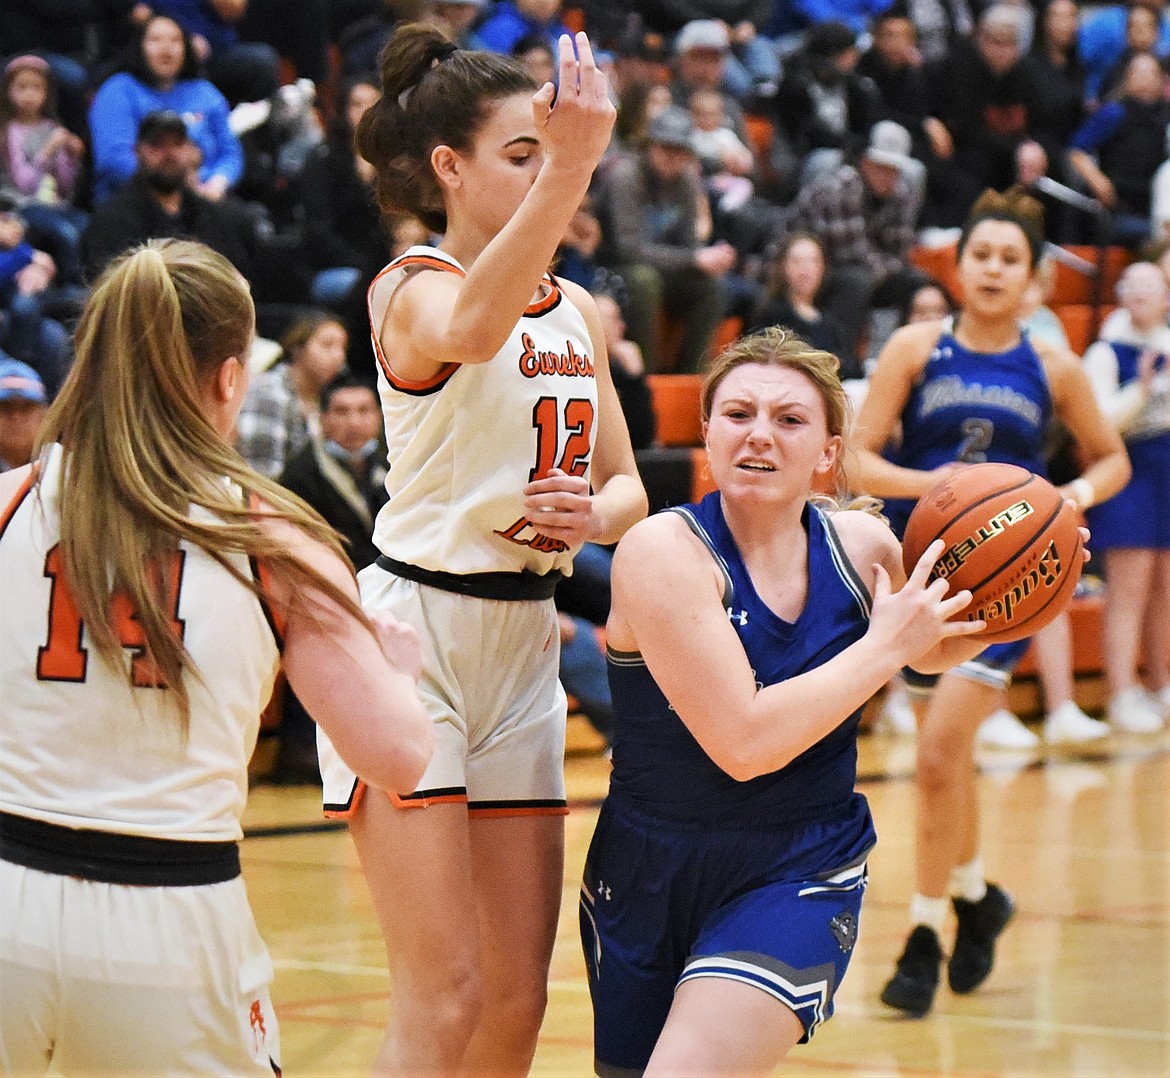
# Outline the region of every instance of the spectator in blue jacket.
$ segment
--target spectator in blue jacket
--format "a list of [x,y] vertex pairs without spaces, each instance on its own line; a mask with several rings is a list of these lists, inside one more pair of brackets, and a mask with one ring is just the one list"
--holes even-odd
[[536,34],[546,35],[555,51],[559,37],[563,34],[573,35],[563,21],[561,0],[501,0],[479,29],[477,36],[483,47],[510,56],[516,44],[523,38]]
[[1135,0],[1135,2],[1115,4],[1103,8],[1082,20],[1079,32],[1079,52],[1086,69],[1086,92],[1089,98],[1095,100],[1099,98],[1104,78],[1123,55],[1127,46],[1126,32],[1129,8],[1133,6],[1144,6],[1153,9],[1158,19],[1157,41],[1153,51],[1160,58],[1170,57],[1170,16],[1163,8],[1163,0]]
[[197,191],[215,202],[242,178],[244,159],[242,146],[229,125],[229,105],[223,94],[208,80],[198,76],[197,58],[189,36],[174,19],[157,15],[144,23],[125,69],[111,76],[98,89],[91,104],[89,117],[94,161],[94,204],[98,204],[129,180],[137,168],[135,146],[139,125],[149,112],[172,111],[183,116],[191,140],[203,156],[197,175]]
[[1159,60],[1151,53],[1132,56],[1125,72],[1120,98],[1106,103],[1082,124],[1070,140],[1069,163],[1094,196],[1111,211],[1111,242],[1138,246],[1149,237],[1153,178],[1165,157],[1166,133],[1170,118],[1170,104],[1164,97],[1165,78]]

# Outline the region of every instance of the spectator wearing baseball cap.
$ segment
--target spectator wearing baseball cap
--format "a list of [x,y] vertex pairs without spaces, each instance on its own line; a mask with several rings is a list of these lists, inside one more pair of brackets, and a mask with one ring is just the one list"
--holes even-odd
[[[734,249],[725,242],[710,243],[710,218],[700,219],[698,207],[706,204],[693,144],[694,129],[687,110],[671,105],[653,118],[648,125],[646,144],[640,151],[619,155],[599,178],[596,206],[604,237],[597,261],[620,274],[628,289],[627,321],[629,337],[640,347],[649,372],[675,369],[697,371],[705,359],[728,303],[725,279],[737,261]],[[664,318],[680,328],[681,343],[676,354],[666,354],[659,333]]]
[[889,120],[874,125],[867,145],[855,161],[821,172],[803,186],[790,208],[781,241],[791,232],[808,231],[824,244],[828,274],[820,299],[820,307],[845,330],[845,354],[840,356],[842,378],[860,376],[860,348],[868,326],[871,307],[890,308],[900,306],[927,278],[905,259],[916,238],[915,228],[921,201],[905,178],[903,169],[910,159],[911,137],[906,129]]
[[47,393],[44,383],[33,368],[0,352],[0,473],[30,463],[35,442],[47,408]]
[[673,45],[678,65],[694,68],[718,66],[720,72],[719,87],[740,102],[769,97],[774,94],[780,77],[780,66],[775,49],[769,41],[759,35],[758,27],[746,18],[732,26],[718,19],[695,19],[683,25],[675,37]]
[[198,149],[189,136],[189,127],[184,117],[173,110],[152,110],[138,124],[135,140],[136,169],[128,182],[94,210],[82,239],[83,266],[92,281],[116,255],[130,247],[155,238],[187,238],[201,241],[228,258],[245,277],[250,277],[256,259],[257,239],[254,222],[242,205],[232,198],[215,201],[204,196],[193,186],[199,160]]

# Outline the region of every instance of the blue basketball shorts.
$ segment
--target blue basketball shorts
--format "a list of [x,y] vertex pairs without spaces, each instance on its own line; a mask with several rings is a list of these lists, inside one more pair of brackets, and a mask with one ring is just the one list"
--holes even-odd
[[[1031,637],[1022,640],[990,645],[975,657],[953,668],[949,673],[998,688],[1007,688],[1010,684],[1013,673],[1027,652]],[[940,674],[922,674],[906,666],[903,670],[903,676],[911,695],[929,695],[939,680]]]
[[595,1065],[599,1075],[639,1073],[646,1067],[669,1012],[677,984],[689,979],[716,977],[753,985],[788,1006],[804,1025],[804,1042],[832,1014],[834,994],[846,971],[857,935],[861,903],[867,880],[866,858],[876,839],[865,798],[855,794],[845,812],[833,819],[779,828],[730,829],[663,821],[609,798],[603,806],[585,866],[580,912],[581,933],[594,1012]]

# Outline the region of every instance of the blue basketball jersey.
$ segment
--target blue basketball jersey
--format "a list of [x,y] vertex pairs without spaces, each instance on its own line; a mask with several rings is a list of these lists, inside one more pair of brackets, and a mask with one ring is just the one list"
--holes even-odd
[[[608,659],[615,718],[610,797],[666,820],[724,826],[765,827],[790,824],[849,811],[856,774],[856,731],[861,709],[782,769],[744,782],[731,778],[710,759],[671,707],[639,654],[609,651]],[[714,492],[697,504],[674,508],[709,549],[725,578],[724,605],[761,687],[775,684],[821,665],[865,635],[871,605],[868,592],[849,561],[829,518],[814,506],[807,504],[802,517],[808,539],[808,596],[803,611],[793,623],[781,619],[759,598],[722,513],[720,494]]]
[[[939,337],[917,383],[912,388],[901,415],[902,443],[888,455],[893,462],[903,467],[928,471],[950,462],[1014,464],[1045,476],[1045,436],[1052,416],[1052,401],[1044,366],[1025,333],[1014,347],[1002,353],[980,353],[965,348],[948,330]],[[915,502],[911,499],[888,499],[884,511],[895,533],[901,536]]]

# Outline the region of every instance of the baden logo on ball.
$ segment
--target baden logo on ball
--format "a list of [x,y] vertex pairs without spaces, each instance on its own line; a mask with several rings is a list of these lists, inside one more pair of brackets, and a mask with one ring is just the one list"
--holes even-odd
[[908,521],[903,544],[903,561],[909,573],[928,546],[939,537],[947,543],[930,576],[947,578],[953,591],[970,589],[974,599],[960,617],[988,622],[981,636],[988,644],[1023,639],[1054,620],[1071,602],[1083,563],[1079,515],[1050,482],[1021,467],[1004,464],[977,464],[958,469],[922,496]]

